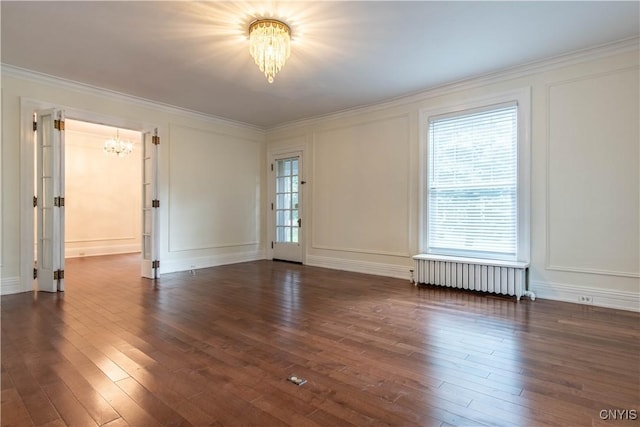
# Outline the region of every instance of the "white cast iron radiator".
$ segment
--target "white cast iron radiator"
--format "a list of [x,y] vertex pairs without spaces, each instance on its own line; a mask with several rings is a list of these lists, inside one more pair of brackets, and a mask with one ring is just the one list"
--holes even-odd
[[515,296],[518,301],[523,295],[535,300],[535,293],[526,290],[526,270],[530,264],[522,262],[488,260],[480,259],[430,255],[417,255],[413,257],[415,266],[414,280],[416,284],[420,283],[501,294]]

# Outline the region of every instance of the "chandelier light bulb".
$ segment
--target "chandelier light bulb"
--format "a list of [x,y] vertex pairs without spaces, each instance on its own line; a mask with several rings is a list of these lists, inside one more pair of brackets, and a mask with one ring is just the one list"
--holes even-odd
[[281,69],[290,55],[290,48],[291,32],[289,26],[280,21],[271,19],[261,19],[253,22],[249,28],[249,47],[251,56],[253,57],[261,72],[265,74],[269,83],[273,83],[274,77]]

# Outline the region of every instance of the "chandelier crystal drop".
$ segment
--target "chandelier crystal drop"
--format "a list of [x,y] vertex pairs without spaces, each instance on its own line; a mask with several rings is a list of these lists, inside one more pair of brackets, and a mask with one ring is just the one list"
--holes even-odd
[[273,83],[274,77],[284,65],[290,54],[290,46],[291,32],[289,26],[280,21],[269,19],[262,19],[252,22],[249,28],[249,41],[250,53],[261,71],[265,74],[269,83]]
[[116,137],[105,141],[104,148],[103,148],[105,153],[115,155],[119,157],[123,157],[129,154],[133,151],[133,143],[129,141],[125,141],[120,139],[118,130],[116,130]]

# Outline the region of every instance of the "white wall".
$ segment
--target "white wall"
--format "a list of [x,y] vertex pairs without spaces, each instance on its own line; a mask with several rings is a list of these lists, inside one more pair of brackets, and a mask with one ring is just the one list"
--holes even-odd
[[281,126],[268,132],[268,151],[285,150],[288,145],[305,144],[305,164],[313,166],[306,171],[310,187],[305,188],[305,210],[313,212],[306,219],[306,259],[308,264],[406,278],[413,264],[410,256],[418,253],[420,128],[419,113],[421,109],[434,109],[521,88],[530,88],[532,94],[531,165],[531,248],[530,287],[539,297],[578,302],[582,296],[590,297],[592,304],[640,310],[640,253],[639,98],[638,40],[617,45],[461,83],[380,105]]
[[29,133],[30,112],[21,111],[21,105],[57,106],[64,109],[68,118],[92,121],[140,131],[157,128],[161,143],[159,147],[160,245],[161,273],[264,258],[264,215],[261,202],[265,198],[263,185],[266,168],[263,160],[266,155],[264,131],[248,125],[206,116],[156,104],[135,98],[3,66],[2,81],[2,219],[1,294],[31,290],[33,285],[30,278],[29,251],[33,254],[32,239],[22,239],[21,232],[34,223],[30,216],[21,218],[21,214],[31,212],[32,190],[21,183],[28,159],[21,158],[21,151],[32,137]]
[[119,129],[119,137],[134,144],[132,153],[122,158],[103,152],[104,141],[116,136],[116,128],[67,120],[65,128],[65,257],[91,256],[137,252],[141,249],[141,133]]
[[161,272],[172,271],[267,257],[267,175],[266,168],[272,153],[302,149],[304,157],[303,186],[305,257],[306,264],[408,278],[412,255],[418,253],[420,129],[419,112],[525,87],[532,89],[531,164],[531,250],[530,287],[540,297],[578,302],[580,296],[590,296],[593,304],[638,310],[640,303],[639,254],[640,188],[638,144],[639,113],[638,100],[639,58],[636,40],[439,88],[392,102],[286,125],[264,132],[249,126],[193,114],[78,85],[2,69],[2,293],[20,291],[29,269],[21,270],[20,211],[29,207],[31,195],[20,191],[20,108],[21,96],[142,126],[156,126],[160,132]]

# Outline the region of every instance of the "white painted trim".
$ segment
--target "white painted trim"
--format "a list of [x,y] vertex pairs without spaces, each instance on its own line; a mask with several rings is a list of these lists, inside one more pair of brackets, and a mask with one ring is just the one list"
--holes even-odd
[[187,252],[189,251],[202,250],[222,248],[233,247],[252,246],[256,246],[260,244],[258,240],[253,241],[245,242],[208,243],[201,245],[182,248],[175,248],[170,246],[168,250],[169,253]]
[[549,166],[551,163],[551,96],[551,88],[558,87],[567,84],[586,81],[592,79],[614,75],[620,73],[633,70],[638,70],[640,67],[636,66],[624,67],[604,72],[600,72],[569,79],[555,81],[546,85],[545,90],[546,121],[546,138],[545,145],[546,155],[545,160],[546,164],[545,173],[545,269],[549,270],[575,273],[596,274],[610,276],[627,277],[636,278],[640,277],[640,272],[631,272],[602,269],[586,268],[578,266],[570,266],[554,265],[552,262],[551,240],[552,235],[551,230],[551,201],[550,197],[551,191],[551,171]]
[[0,295],[6,295],[24,292],[29,291],[22,284],[21,277],[12,277],[10,278],[5,278],[0,281]]
[[408,266],[370,262],[312,255],[307,255],[307,265],[332,269],[368,274],[410,280],[411,276],[410,271],[412,267]]
[[273,259],[274,250],[271,246],[270,242],[275,242],[275,211],[271,209],[271,204],[275,205],[275,171],[271,171],[271,165],[273,165],[277,159],[281,158],[299,156],[299,190],[299,214],[304,226],[299,229],[299,241],[301,245],[301,255],[302,263],[306,265],[307,239],[309,235],[306,231],[310,222],[310,215],[307,215],[308,210],[307,201],[310,197],[306,186],[309,174],[307,170],[307,146],[298,144],[293,146],[276,147],[268,149],[266,159],[266,170],[267,198],[265,207],[266,215],[266,233],[267,237],[266,244],[266,259]]
[[557,265],[547,264],[544,268],[548,270],[558,271],[579,273],[592,274],[596,274],[610,276],[626,277],[635,278],[640,278],[640,273],[634,272],[616,271],[612,270],[600,269],[594,269],[577,267],[561,266]]
[[[151,123],[106,115],[73,107],[65,106],[41,100],[20,96],[20,125],[19,129],[20,139],[20,219],[20,271],[23,289],[30,290],[32,286],[32,274],[34,262],[34,209],[32,203],[34,191],[35,150],[32,123],[33,113],[38,110],[54,108],[60,109],[65,112],[65,117],[73,119],[145,132],[149,129],[155,129],[159,127]],[[0,71],[5,72],[5,68],[3,65]]]
[[132,253],[141,252],[141,243],[136,244],[105,246],[86,246],[78,248],[73,248],[65,247],[65,258],[73,258],[89,256],[95,256],[110,255]]
[[197,257],[174,260],[161,261],[160,268],[161,274],[171,273],[218,266],[266,259],[266,252],[263,250],[253,250],[255,251],[240,252],[225,254],[205,256],[206,257]]
[[506,80],[512,80],[538,73],[546,72],[580,63],[585,61],[602,59],[617,54],[639,50],[640,37],[629,38],[553,57],[527,63],[499,71],[433,87],[416,93],[376,103],[364,105],[318,116],[297,120],[272,127],[267,130],[272,131],[309,126],[330,120],[335,120],[375,111],[389,109],[446,95],[451,93],[473,89]]
[[530,267],[528,262],[524,262],[505,260],[498,260],[478,258],[473,258],[453,256],[425,254],[419,254],[412,257],[415,260],[428,260],[450,262],[469,264],[495,266],[521,269]]
[[[575,303],[640,312],[640,293],[636,292],[620,291],[605,289],[600,289],[575,285],[548,282],[534,281],[529,281],[529,288],[536,293],[537,298],[547,299],[566,302]],[[587,297],[591,298],[589,303],[582,301],[582,297]]]
[[101,238],[97,238],[77,239],[65,240],[65,244],[76,243],[102,242],[111,241],[133,240],[137,237],[135,236],[128,236],[126,237],[117,237]]
[[264,132],[264,128],[254,125],[225,118],[206,114],[184,108],[149,100],[131,95],[70,80],[2,63],[1,68],[2,75],[26,80],[37,83],[64,89],[71,90],[82,93],[108,99],[115,102],[123,102],[133,104],[139,107],[146,108],[159,112],[178,115],[215,124],[235,127],[239,128],[256,130]]
[[407,258],[412,255],[407,251],[403,252],[396,252],[372,249],[352,248],[333,246],[318,245],[312,243],[312,248],[315,249],[354,253],[376,255],[380,255],[398,257]]
[[458,112],[516,101],[518,109],[517,184],[517,251],[518,261],[526,262],[530,261],[531,206],[531,174],[532,154],[531,150],[532,116],[532,86],[524,86],[519,88],[505,91],[497,91],[491,94],[467,99],[463,101],[454,101],[431,108],[421,108],[418,114],[419,118],[420,156],[419,231],[419,251],[427,253],[428,213],[427,178],[429,158],[428,125],[429,117]]

